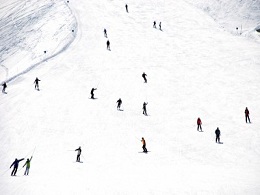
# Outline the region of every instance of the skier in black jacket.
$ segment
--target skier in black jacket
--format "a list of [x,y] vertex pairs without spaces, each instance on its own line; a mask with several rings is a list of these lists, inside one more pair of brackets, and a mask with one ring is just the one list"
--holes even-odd
[[34,80],[35,85],[35,89],[39,90],[39,81],[40,81],[36,76],[35,82]]
[[119,98],[119,101],[118,99],[116,103],[119,104],[117,106],[117,110],[121,110],[120,109],[122,102],[121,98]]
[[147,83],[146,75],[147,76],[144,71],[142,75],[143,78],[145,83]]
[[6,93],[5,90],[7,87],[7,85],[5,81],[2,85],[3,86],[2,93]]
[[12,165],[14,167],[12,172],[11,175],[12,176],[16,176],[16,174],[19,164],[20,160],[21,161],[25,159],[23,158],[19,160],[17,159],[15,159],[15,160],[10,167],[11,169]]
[[78,151],[76,162],[80,162],[80,158],[81,152],[82,151],[80,146],[79,148],[74,151]]
[[221,134],[219,128],[217,127],[216,131],[215,129],[216,139],[216,143],[220,143],[220,136]]
[[97,90],[97,88],[92,88],[91,91],[91,99],[95,99],[94,96],[94,90]]
[[145,101],[143,104],[143,113],[146,117],[147,116],[147,112],[146,107],[148,103],[149,102],[146,103]]

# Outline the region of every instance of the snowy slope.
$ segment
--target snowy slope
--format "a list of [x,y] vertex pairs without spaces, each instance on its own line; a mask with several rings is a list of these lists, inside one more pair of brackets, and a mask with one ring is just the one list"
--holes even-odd
[[[260,104],[260,45],[244,37],[231,35],[225,31],[209,16],[184,1],[175,2],[162,0],[144,1],[128,1],[129,13],[125,12],[125,3],[120,1],[72,0],[69,5],[77,20],[78,28],[76,39],[67,50],[8,83],[7,94],[1,94],[0,109],[0,153],[1,157],[0,194],[224,194],[259,194],[260,162],[260,136],[259,132]],[[33,153],[33,157],[29,177],[23,176],[24,168],[18,171],[17,177],[11,177],[9,167],[15,158],[29,158]],[[214,132],[219,126],[224,144],[216,144]],[[246,106],[250,109],[252,124],[246,124],[244,118],[244,110]],[[76,155],[75,148],[82,146],[82,163],[75,163]],[[141,153],[141,137],[146,138],[149,154]],[[108,37],[111,43],[111,52],[106,49],[106,38],[102,35],[105,27],[108,32]],[[196,131],[196,118],[201,116],[203,132]],[[162,21],[162,31],[152,28],[153,20]],[[142,116],[142,105],[144,101],[148,102],[147,109],[149,117]],[[40,91],[34,90],[33,82],[36,76],[40,79]],[[89,99],[91,87],[97,87],[95,100]],[[122,112],[116,110],[116,100],[122,98]],[[147,72],[148,84],[143,83],[142,72]],[[71,21],[71,16],[64,15],[65,20]],[[66,8],[60,7],[57,11],[61,12]],[[47,47],[39,47],[43,50]]]
[[75,18],[66,3],[62,0],[57,1],[49,0],[41,0],[43,1],[31,0],[24,1],[18,0],[13,0],[9,1],[1,1],[0,14],[0,31],[1,33],[0,38],[1,42],[0,47],[0,80],[10,80],[21,74],[28,72],[31,68],[36,66],[43,61],[55,56],[68,47],[75,38],[77,30],[77,24]]
[[247,37],[252,38],[260,42],[260,34],[255,30],[259,28],[260,22],[260,0],[216,0],[195,0],[197,1],[189,0],[184,0],[186,1],[207,13],[223,28],[235,35],[241,35]]

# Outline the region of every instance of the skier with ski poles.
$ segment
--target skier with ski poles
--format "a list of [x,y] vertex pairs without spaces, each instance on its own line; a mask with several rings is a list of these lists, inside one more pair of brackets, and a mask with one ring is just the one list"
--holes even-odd
[[23,166],[23,168],[26,164],[26,169],[24,173],[24,175],[28,175],[29,174],[30,164],[32,159],[32,155],[30,159],[27,159],[27,160]]
[[221,134],[219,128],[217,127],[216,131],[215,129],[216,139],[216,143],[220,143],[220,136]]
[[146,117],[147,116],[147,112],[146,107],[148,103],[149,102],[144,102],[143,105],[143,113]]
[[91,93],[91,99],[95,99],[94,96],[94,91],[98,89],[96,88],[92,88],[91,91],[90,95]]
[[80,145],[79,148],[74,151],[78,151],[76,162],[80,162],[80,158],[81,152],[82,151]]
[[249,115],[249,111],[247,107],[246,106],[245,112],[245,116],[246,122],[246,124],[248,119],[249,123],[251,123],[250,120]]
[[11,169],[12,165],[14,167],[12,171],[11,176],[16,176],[16,173],[18,169],[19,163],[21,161],[25,159],[23,158],[19,160],[18,161],[17,157],[10,167]]
[[117,102],[117,110],[122,110],[120,109],[122,102],[121,98],[118,99],[120,100],[117,100],[116,104]]
[[142,148],[143,148],[143,152],[147,153],[148,152],[146,148],[146,142],[144,138],[142,136],[142,140],[141,141],[143,145]]
[[146,76],[147,76],[145,72],[143,72],[142,76],[144,80],[145,83],[147,83],[147,81]]
[[198,118],[197,121],[197,129],[199,132],[199,128],[202,132],[202,126],[201,128],[202,122],[200,118]]
[[34,80],[35,86],[35,90],[36,88],[39,92],[39,81],[40,81],[36,76],[35,82]]
[[3,86],[2,93],[6,93],[5,90],[7,87],[7,85],[5,81],[2,85]]

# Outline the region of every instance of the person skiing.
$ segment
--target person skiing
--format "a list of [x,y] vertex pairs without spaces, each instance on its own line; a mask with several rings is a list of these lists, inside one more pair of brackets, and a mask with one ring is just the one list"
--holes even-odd
[[142,75],[143,78],[145,83],[147,83],[146,75],[147,76],[144,71]]
[[14,167],[12,171],[11,176],[16,176],[16,174],[19,164],[20,160],[21,161],[25,159],[23,158],[19,160],[18,161],[17,157],[10,167],[11,169],[12,165]]
[[91,99],[95,99],[94,96],[94,90],[97,90],[97,88],[92,88],[91,91]]
[[81,152],[82,151],[80,145],[79,148],[74,151],[78,151],[77,158],[76,157],[76,162],[80,162],[80,158]]
[[215,129],[216,139],[216,143],[220,143],[220,136],[221,134],[219,128],[217,127],[216,131]]
[[198,118],[197,121],[197,129],[199,132],[199,128],[202,132],[202,126],[201,128],[202,122],[200,118]]
[[39,89],[39,81],[40,81],[36,76],[35,82],[34,80],[35,86],[35,90],[37,88],[38,91]]
[[125,5],[126,11],[128,14],[128,5],[127,4]]
[[154,21],[153,24],[153,28],[156,28],[156,21]]
[[146,103],[145,101],[143,104],[143,113],[146,117],[147,116],[147,112],[146,107],[148,103],[149,102]]
[[6,93],[5,90],[7,87],[7,85],[5,81],[2,85],[3,86],[2,93]]
[[119,100],[117,100],[116,104],[117,102],[117,110],[121,110],[120,109],[122,102],[121,98],[119,98]]
[[142,140],[141,141],[143,145],[142,148],[143,148],[143,152],[147,153],[148,152],[146,146],[146,142],[144,138],[142,136]]
[[107,50],[110,50],[110,41],[108,39],[106,45],[107,43]]
[[159,30],[163,30],[161,28],[161,21],[159,24]]
[[107,39],[107,31],[108,30],[104,29],[104,35]]
[[32,159],[32,155],[30,159],[27,159],[27,160],[23,166],[23,168],[26,164],[26,169],[24,173],[24,175],[28,175],[29,174],[30,164]]
[[246,122],[246,124],[248,119],[249,123],[251,123],[250,120],[249,115],[249,111],[247,107],[246,106],[245,112],[245,116]]

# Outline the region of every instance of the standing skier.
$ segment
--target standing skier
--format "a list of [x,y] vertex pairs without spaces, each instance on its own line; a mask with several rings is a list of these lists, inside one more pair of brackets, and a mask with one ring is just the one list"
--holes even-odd
[[17,159],[15,159],[15,160],[10,167],[11,169],[12,165],[14,167],[12,171],[11,176],[16,176],[16,174],[19,164],[20,160],[21,161],[25,159],[23,158],[19,160]]
[[161,21],[159,24],[159,30],[163,30],[161,28]]
[[249,115],[249,111],[247,107],[246,106],[245,112],[245,116],[246,122],[246,124],[248,119],[249,123],[251,123],[250,120]]
[[95,99],[94,96],[94,90],[97,90],[97,88],[92,88],[91,91],[90,95],[91,93],[91,99]]
[[24,175],[28,175],[29,174],[30,164],[32,159],[32,155],[30,159],[27,159],[27,160],[23,166],[23,168],[26,164],[26,169]]
[[35,82],[34,80],[35,86],[35,90],[37,88],[38,91],[39,89],[39,81],[40,81],[36,76]]
[[219,128],[217,127],[216,131],[215,129],[216,139],[216,143],[220,143],[220,136],[221,134]]
[[147,76],[144,71],[142,75],[143,78],[145,83],[147,83],[146,75]]
[[147,112],[146,107],[148,103],[149,102],[146,103],[145,101],[143,104],[143,113],[146,117],[147,116]]
[[128,5],[127,4],[125,5],[126,11],[128,14]]
[[108,30],[104,29],[104,35],[107,39],[107,31]]
[[2,85],[3,86],[2,93],[6,93],[5,90],[7,87],[7,85],[5,81]]
[[107,50],[110,50],[110,41],[108,39],[106,45],[107,43]]
[[121,110],[120,109],[122,102],[121,98],[119,98],[119,100],[117,100],[116,104],[117,102],[117,110]]
[[78,151],[76,162],[80,162],[80,158],[81,152],[82,151],[80,146],[79,148],[74,151]]
[[143,145],[142,148],[143,148],[143,152],[147,153],[148,152],[146,148],[146,142],[144,138],[142,136],[142,140],[141,141]]
[[153,28],[156,28],[156,21],[154,21],[153,24]]
[[202,126],[201,128],[202,122],[200,118],[198,118],[197,121],[197,129],[199,132],[199,128],[202,132]]

